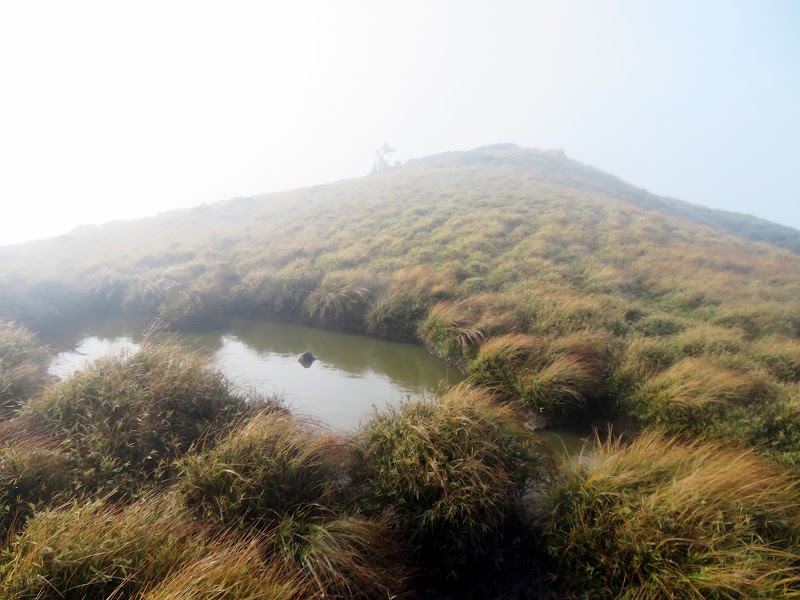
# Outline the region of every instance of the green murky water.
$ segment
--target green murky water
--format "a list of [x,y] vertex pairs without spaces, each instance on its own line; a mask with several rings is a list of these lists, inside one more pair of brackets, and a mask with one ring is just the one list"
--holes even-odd
[[[295,412],[311,416],[340,431],[353,430],[376,409],[399,403],[402,399],[440,391],[463,380],[461,374],[417,345],[393,342],[358,335],[335,332],[293,324],[254,320],[237,320],[221,331],[177,334],[175,338],[192,349],[209,355],[235,383],[245,389],[267,394],[280,394]],[[112,318],[81,325],[69,324],[45,341],[62,351],[55,356],[50,369],[51,374],[64,378],[94,359],[126,349],[136,349],[144,336],[142,325]],[[580,451],[588,434],[569,430],[537,431],[558,454],[573,455]],[[306,368],[297,359],[307,350],[319,359]]]
[[[407,397],[436,392],[461,381],[463,377],[459,372],[429,354],[420,346],[381,340],[359,335],[339,333],[293,324],[240,319],[222,331],[181,334],[176,338],[197,351],[210,354],[213,359],[232,380],[244,388],[267,394],[280,394],[295,412],[313,416],[335,429],[346,430],[355,428],[363,417],[390,404],[395,404]],[[62,332],[50,342],[63,349],[54,359],[50,371],[61,378],[66,377],[89,361],[119,350],[136,348],[144,335],[136,325],[117,320],[82,326],[71,332]],[[305,368],[297,358],[308,350],[319,359]]]

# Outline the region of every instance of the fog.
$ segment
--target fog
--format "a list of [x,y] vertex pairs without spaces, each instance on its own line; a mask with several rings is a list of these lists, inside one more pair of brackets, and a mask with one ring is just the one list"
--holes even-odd
[[369,171],[377,147],[386,142],[397,148],[399,160],[504,141],[539,148],[562,148],[570,156],[654,192],[713,207],[750,213],[800,229],[800,68],[800,2],[782,1],[430,2],[140,2],[127,4],[79,1],[0,4],[0,202],[0,245],[59,234],[82,224],[141,217],[171,209],[362,175]]

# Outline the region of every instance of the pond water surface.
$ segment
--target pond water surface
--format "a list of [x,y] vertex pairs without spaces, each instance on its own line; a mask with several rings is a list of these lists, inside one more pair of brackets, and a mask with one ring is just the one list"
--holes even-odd
[[[295,412],[312,416],[338,430],[349,430],[357,427],[363,417],[390,404],[396,404],[406,397],[438,392],[463,380],[461,374],[417,345],[386,341],[359,335],[340,333],[293,324],[252,320],[239,320],[220,331],[180,334],[175,338],[198,352],[209,354],[227,376],[244,389],[271,395],[280,394]],[[50,367],[51,374],[64,378],[94,359],[125,349],[136,349],[144,336],[141,327],[118,320],[81,325],[71,332],[63,332],[48,342],[63,350],[57,354]],[[319,359],[306,368],[297,359],[304,351],[311,351]]]
[[[210,356],[228,377],[244,390],[281,395],[296,413],[310,416],[337,430],[348,431],[355,429],[364,418],[389,405],[396,405],[405,398],[437,393],[464,380],[460,373],[426,352],[422,346],[382,340],[360,335],[342,333],[293,324],[250,319],[233,321],[220,331],[183,333],[171,337],[193,350]],[[144,336],[144,326],[119,319],[107,319],[85,324],[67,324],[65,329],[44,340],[59,351],[50,366],[50,373],[63,379],[95,359],[114,353],[138,348]],[[589,434],[584,431],[563,429],[536,432],[559,454],[571,456],[579,452]],[[297,359],[307,350],[319,359],[306,369]]]

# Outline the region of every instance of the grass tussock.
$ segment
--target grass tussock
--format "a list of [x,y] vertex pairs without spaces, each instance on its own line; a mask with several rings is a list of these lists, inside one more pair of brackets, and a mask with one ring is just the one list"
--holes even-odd
[[800,553],[800,509],[797,503],[797,484],[795,476],[764,461],[749,451],[727,449],[723,444],[685,443],[650,430],[628,443],[613,439],[597,444],[590,455],[566,467],[547,487],[539,515],[545,540],[566,586],[592,598],[763,598],[794,597],[800,593]]
[[477,356],[470,366],[470,378],[472,382],[490,389],[505,399],[549,417],[562,417],[580,415],[600,408],[589,404],[600,398],[611,358],[610,337],[600,332],[584,334],[573,334],[555,339],[516,334],[495,337],[488,340],[481,346]]
[[4,537],[12,530],[24,527],[25,521],[37,510],[62,502],[79,493],[74,474],[78,464],[77,457],[52,440],[26,432],[10,432],[7,426],[0,433],[0,537]]
[[800,341],[796,340],[777,339],[773,338],[764,340],[755,345],[754,352],[756,359],[764,365],[774,377],[783,382],[795,383],[800,382]]
[[304,309],[310,317],[326,325],[337,326],[353,330],[357,330],[363,327],[365,314],[375,298],[374,286],[374,278],[367,273],[357,270],[350,270],[331,273],[323,278],[319,286],[304,300]]
[[186,562],[161,580],[148,587],[141,595],[141,600],[192,600],[200,598],[204,600],[297,600],[314,597],[302,579],[290,573],[279,563],[271,563],[264,560],[261,544],[256,540],[244,540],[209,548],[208,553]]
[[425,318],[420,324],[420,334],[426,345],[439,355],[463,364],[475,357],[477,349],[484,340],[486,328],[482,326],[476,314],[464,302],[440,302],[433,306]]
[[509,406],[497,403],[487,392],[461,385],[446,393],[438,402],[422,400],[404,403],[399,407],[375,415],[359,434],[357,442],[363,462],[363,502],[369,512],[382,513],[389,509],[391,520],[417,549],[426,568],[448,575],[496,548],[504,526],[514,514],[516,503],[531,481],[542,477],[548,469],[549,451],[531,436],[516,413]]
[[[257,588],[253,579],[259,578],[265,598],[289,598],[293,583],[291,576],[285,577],[266,567],[257,557],[247,543],[237,542],[232,537],[212,533],[193,521],[190,514],[180,507],[173,496],[167,495],[140,501],[122,508],[103,501],[90,502],[82,505],[70,505],[36,514],[22,534],[10,546],[0,581],[0,594],[9,600],[79,598],[87,600],[138,597],[148,589],[150,598],[180,597],[180,586],[202,589],[204,585],[230,583],[232,572],[226,577],[220,566],[209,565],[211,555],[226,560],[229,568],[237,567],[240,576],[239,586]],[[204,579],[180,583],[181,573],[195,571],[204,563],[213,568],[204,572]],[[227,597],[238,598],[233,591]]]
[[91,489],[112,489],[116,487],[126,491],[134,491],[145,482],[166,479],[172,472],[172,462],[200,442],[209,443],[248,409],[246,401],[220,371],[210,366],[207,361],[176,346],[148,341],[140,350],[100,359],[63,382],[51,386],[40,396],[26,404],[20,415],[21,419],[62,439],[64,446],[80,457],[83,481]]
[[719,416],[720,412],[729,406],[752,404],[768,395],[769,389],[764,379],[751,374],[722,367],[705,358],[685,358],[669,368],[645,381],[636,391],[631,401],[630,412],[645,422],[677,430],[687,426],[698,429],[701,424],[709,425],[709,421]]
[[323,511],[329,496],[335,492],[336,482],[341,476],[343,457],[339,440],[333,435],[319,433],[310,423],[288,414],[268,413],[255,416],[246,424],[233,432],[215,448],[184,460],[181,489],[187,504],[203,518],[217,521],[226,526],[245,524],[263,530],[273,529],[282,518]]
[[265,553],[297,570],[318,594],[333,598],[388,598],[403,592],[405,576],[396,538],[384,520],[360,518],[343,514],[344,484],[350,459],[341,441],[333,435],[320,433],[311,423],[284,413],[268,413],[255,416],[212,450],[186,458],[180,488],[185,503],[200,519],[224,527],[236,527],[256,530],[270,539],[264,546]]
[[47,349],[40,344],[36,335],[24,326],[11,321],[0,320],[0,416],[8,416],[17,410],[29,399],[39,392],[45,382],[50,355]]

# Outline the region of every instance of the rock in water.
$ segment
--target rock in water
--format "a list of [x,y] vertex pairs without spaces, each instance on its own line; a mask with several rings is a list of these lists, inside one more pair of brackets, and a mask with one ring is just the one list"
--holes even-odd
[[310,367],[313,362],[318,359],[309,351],[306,351],[300,355],[299,359],[298,359],[301,364],[306,368]]

